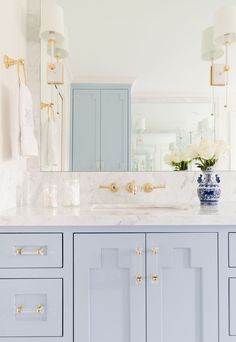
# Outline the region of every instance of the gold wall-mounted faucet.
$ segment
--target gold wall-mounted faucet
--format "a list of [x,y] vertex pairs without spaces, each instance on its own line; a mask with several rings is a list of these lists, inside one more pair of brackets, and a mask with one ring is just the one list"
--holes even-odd
[[128,183],[126,187],[127,192],[132,193],[134,195],[136,195],[138,190],[138,187],[136,183],[135,182],[135,181]]
[[167,187],[166,186],[165,184],[161,184],[156,186],[150,183],[146,183],[145,185],[144,183],[143,189],[146,193],[150,193],[154,191],[153,190],[159,189],[163,189]]
[[119,185],[118,187],[117,183],[114,182],[108,185],[100,185],[99,188],[102,189],[107,189],[114,193],[118,192],[119,190]]

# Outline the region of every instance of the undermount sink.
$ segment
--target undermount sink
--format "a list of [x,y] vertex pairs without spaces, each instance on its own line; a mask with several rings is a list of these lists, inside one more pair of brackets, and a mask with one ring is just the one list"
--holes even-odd
[[115,211],[119,211],[124,212],[132,210],[133,211],[154,211],[158,209],[167,209],[184,210],[188,210],[187,205],[170,203],[148,204],[128,203],[126,204],[94,204],[91,208],[92,211],[108,211],[106,212]]

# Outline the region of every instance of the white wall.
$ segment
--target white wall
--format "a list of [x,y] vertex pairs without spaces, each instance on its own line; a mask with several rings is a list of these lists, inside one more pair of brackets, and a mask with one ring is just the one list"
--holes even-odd
[[26,59],[27,55],[26,32],[26,24],[27,0],[6,0],[2,6],[0,13],[0,98],[0,181],[0,209],[4,209],[15,206],[16,197],[15,192],[16,184],[18,179],[25,167],[25,161],[13,160],[13,152],[17,137],[15,136],[11,136],[12,127],[17,123],[18,117],[17,103],[18,87],[17,68],[13,67],[7,70],[2,63],[4,54],[8,54],[10,57]]

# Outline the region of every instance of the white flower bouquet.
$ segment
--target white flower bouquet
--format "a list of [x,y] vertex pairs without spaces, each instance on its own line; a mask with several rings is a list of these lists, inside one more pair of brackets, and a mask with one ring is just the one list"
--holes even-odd
[[165,163],[173,167],[175,171],[181,171],[188,170],[188,166],[190,162],[191,163],[192,160],[186,152],[182,152],[177,150],[174,150],[170,153],[165,155],[164,159]]
[[221,140],[214,142],[216,143],[212,143],[207,139],[202,139],[199,145],[194,145],[192,144],[187,147],[187,153],[190,157],[190,159],[194,160],[196,163],[197,167],[201,169],[202,171],[206,171],[209,168],[214,166],[218,161],[223,154],[224,154],[228,147],[225,143],[225,142]]

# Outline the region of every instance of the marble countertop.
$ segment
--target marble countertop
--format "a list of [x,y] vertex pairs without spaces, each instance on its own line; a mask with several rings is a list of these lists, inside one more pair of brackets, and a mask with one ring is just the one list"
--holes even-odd
[[200,209],[199,205],[192,206],[187,209],[156,208],[148,209],[141,209],[115,210],[93,210],[89,207],[73,208],[59,208],[55,209],[41,208],[20,208],[9,210],[4,212],[0,212],[0,227],[13,226],[104,226],[108,225],[112,226],[133,225],[153,225],[157,226],[166,225],[223,225],[236,225],[236,203],[223,203],[215,210],[204,210]]

